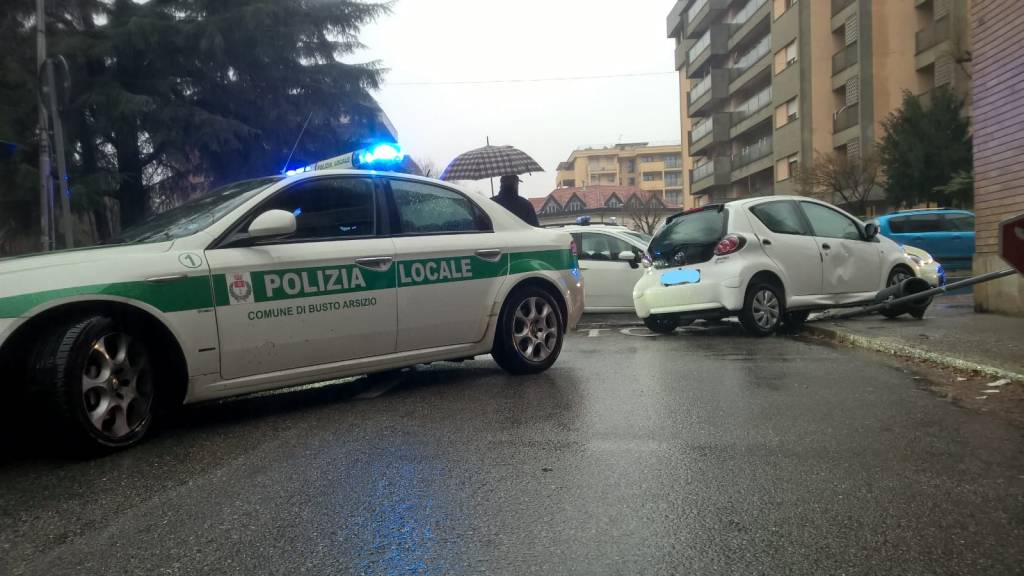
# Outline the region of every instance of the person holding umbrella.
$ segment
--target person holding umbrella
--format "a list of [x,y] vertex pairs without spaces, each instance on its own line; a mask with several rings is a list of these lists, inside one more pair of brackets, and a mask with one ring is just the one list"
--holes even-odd
[[536,227],[540,226],[538,218],[532,204],[525,198],[519,196],[518,190],[521,179],[516,175],[506,175],[501,177],[498,195],[492,199],[499,204],[514,214],[526,223]]
[[447,166],[441,176],[441,180],[476,180],[500,176],[500,186],[498,195],[492,199],[530,225],[539,227],[539,221],[531,203],[519,195],[518,190],[521,180],[517,175],[525,173],[542,172],[543,168],[525,153],[511,146],[493,146],[488,143],[486,146],[459,155]]

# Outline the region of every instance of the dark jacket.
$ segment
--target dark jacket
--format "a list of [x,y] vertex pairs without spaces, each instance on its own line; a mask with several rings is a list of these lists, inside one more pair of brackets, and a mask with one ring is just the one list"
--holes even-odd
[[503,194],[499,193],[493,200],[517,216],[525,222],[535,227],[539,227],[539,221],[533,206],[529,200],[514,194]]

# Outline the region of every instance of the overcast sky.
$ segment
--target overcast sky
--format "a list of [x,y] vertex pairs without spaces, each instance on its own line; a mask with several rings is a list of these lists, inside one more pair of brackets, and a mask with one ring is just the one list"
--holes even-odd
[[[354,60],[378,60],[388,71],[384,88],[375,96],[398,130],[404,149],[416,159],[433,161],[441,170],[460,152],[484,145],[488,135],[492,144],[511,144],[527,152],[540,163],[546,172],[525,177],[520,190],[527,196],[544,196],[554,188],[556,167],[575,147],[630,141],[680,141],[678,80],[673,72],[673,42],[665,36],[665,22],[672,0],[638,0],[616,3],[581,0],[398,0],[391,15],[364,29],[359,39],[368,46]],[[665,74],[634,78],[471,85],[402,85],[409,82],[454,82],[651,73]],[[487,181],[470,186],[482,191],[490,189]]]

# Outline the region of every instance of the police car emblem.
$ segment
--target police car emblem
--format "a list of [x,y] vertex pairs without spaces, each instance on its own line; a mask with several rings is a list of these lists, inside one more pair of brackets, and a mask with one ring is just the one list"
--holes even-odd
[[252,302],[252,288],[251,279],[248,273],[236,273],[229,276],[227,280],[231,304],[247,304]]

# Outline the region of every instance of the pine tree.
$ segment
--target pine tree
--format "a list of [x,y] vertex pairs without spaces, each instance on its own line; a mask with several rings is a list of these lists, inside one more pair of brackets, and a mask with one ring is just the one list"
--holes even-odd
[[945,87],[940,87],[932,93],[931,103],[927,105],[917,96],[905,92],[901,107],[889,115],[883,123],[884,134],[879,149],[886,178],[886,189],[888,200],[896,206],[912,206],[926,201],[948,206],[958,206],[969,204],[971,200],[960,194],[950,195],[945,187],[958,172],[972,170],[972,147],[968,121],[962,114],[964,100]]

